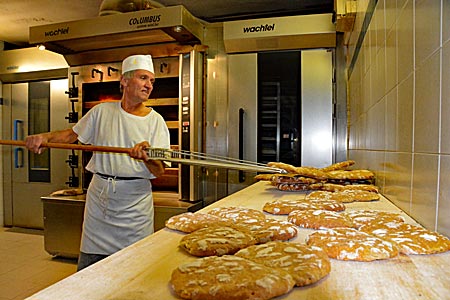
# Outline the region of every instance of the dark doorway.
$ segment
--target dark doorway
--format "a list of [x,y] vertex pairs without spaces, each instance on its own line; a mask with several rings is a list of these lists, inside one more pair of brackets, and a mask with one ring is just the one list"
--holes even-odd
[[301,160],[300,153],[301,111],[301,77],[301,51],[285,51],[283,52],[274,52],[258,53],[258,143],[257,148],[258,162],[265,163],[273,161],[278,161],[287,163],[298,166]]

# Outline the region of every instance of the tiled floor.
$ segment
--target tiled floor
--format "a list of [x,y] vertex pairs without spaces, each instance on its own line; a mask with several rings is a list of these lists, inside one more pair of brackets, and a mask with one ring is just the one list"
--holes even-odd
[[44,239],[42,231],[36,230],[23,230],[0,227],[0,300],[16,300],[23,299],[52,284],[76,272],[76,261],[67,259],[54,258],[45,251],[44,246]]

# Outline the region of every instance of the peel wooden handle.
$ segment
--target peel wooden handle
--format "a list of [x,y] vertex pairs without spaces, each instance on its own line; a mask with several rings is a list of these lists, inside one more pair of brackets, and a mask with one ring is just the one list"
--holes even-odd
[[[129,153],[132,148],[116,147],[105,146],[83,145],[78,144],[58,143],[42,143],[41,147],[62,149],[77,150],[102,152],[123,153]],[[11,140],[0,140],[0,145],[6,145],[21,146],[25,147],[25,141]]]
[[[285,173],[285,170],[265,166],[251,165],[235,161],[236,160],[230,161],[219,159],[217,156],[207,160],[207,156],[202,154],[200,158],[182,158],[176,155],[172,157],[169,152],[169,156],[164,155],[154,155],[153,152],[148,154],[152,160],[161,160],[174,162],[183,164],[200,166],[211,167],[216,167],[228,169],[232,169],[255,172]],[[74,144],[60,143],[42,143],[41,147],[54,148],[100,152],[123,153],[129,154],[132,148],[87,145]],[[26,146],[24,141],[10,140],[0,140],[0,145]]]

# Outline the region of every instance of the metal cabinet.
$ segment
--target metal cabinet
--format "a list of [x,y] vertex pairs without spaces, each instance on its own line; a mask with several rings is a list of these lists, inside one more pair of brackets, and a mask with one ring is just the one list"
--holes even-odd
[[79,256],[83,217],[85,202],[85,195],[80,195],[78,196],[52,197],[42,197],[44,221],[44,246],[46,251],[51,255],[72,258],[76,258]]

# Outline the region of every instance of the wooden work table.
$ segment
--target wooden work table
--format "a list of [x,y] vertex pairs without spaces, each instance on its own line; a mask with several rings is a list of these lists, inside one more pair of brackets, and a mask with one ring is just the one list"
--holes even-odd
[[[171,291],[169,282],[172,271],[180,264],[197,259],[178,248],[179,241],[184,234],[164,228],[151,236],[95,264],[27,298],[31,300],[79,299],[88,300],[100,299],[105,300],[178,299]],[[450,251],[442,254],[401,256],[394,259],[370,262],[362,262],[331,260],[332,269],[329,275],[314,285],[293,289],[290,293],[275,299],[384,299],[450,299]],[[266,182],[259,182],[249,187],[212,204],[200,211],[205,212],[215,207],[242,206],[261,210],[265,202],[281,198],[294,199],[305,195],[301,193],[279,191]],[[404,213],[383,197],[380,201],[365,203],[361,202],[346,204],[347,210],[356,209],[374,209]],[[298,237],[290,242],[304,243],[305,238],[312,230],[300,229]],[[286,219],[286,216],[269,216],[275,218]],[[409,223],[415,222],[405,215]]]

